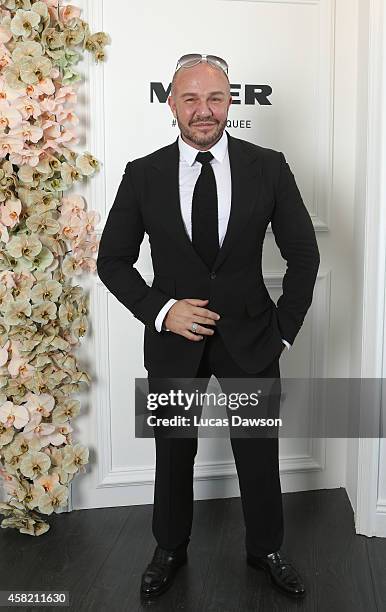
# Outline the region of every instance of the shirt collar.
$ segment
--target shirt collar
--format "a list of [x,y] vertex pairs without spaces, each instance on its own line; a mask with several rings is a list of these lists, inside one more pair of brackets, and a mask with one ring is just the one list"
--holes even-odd
[[[180,135],[178,139],[178,144],[181,158],[182,158],[191,166],[194,164],[197,154],[200,151],[185,142]],[[228,148],[228,139],[225,129],[219,141],[211,148],[209,150],[217,161],[221,163],[223,162]]]

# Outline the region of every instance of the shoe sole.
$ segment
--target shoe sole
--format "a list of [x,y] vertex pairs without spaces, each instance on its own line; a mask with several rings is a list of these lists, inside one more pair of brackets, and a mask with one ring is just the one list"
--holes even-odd
[[186,564],[187,562],[187,557],[185,560],[181,562],[178,566],[175,567],[175,569],[172,580],[171,580],[162,587],[157,591],[152,593],[147,593],[141,590],[140,591],[141,598],[148,600],[156,599],[156,598],[164,593],[173,585],[175,576],[179,568]]
[[268,576],[273,587],[279,592],[295,599],[300,599],[305,598],[306,592],[300,593],[295,593],[287,590],[277,584],[273,578],[269,569],[263,564],[261,564],[257,561],[253,562],[247,559],[247,564],[256,569],[264,571]]

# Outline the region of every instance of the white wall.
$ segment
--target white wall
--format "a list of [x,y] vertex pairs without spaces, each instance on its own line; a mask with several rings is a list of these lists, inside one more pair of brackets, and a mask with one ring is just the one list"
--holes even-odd
[[[285,151],[315,225],[322,256],[313,305],[292,351],[282,359],[282,376],[359,376],[363,371],[366,328],[363,307],[365,249],[370,248],[365,226],[368,210],[368,167],[368,77],[377,63],[373,37],[380,18],[382,0],[255,0],[205,0],[202,11],[230,15],[237,7],[237,18],[218,19],[218,28],[181,28],[178,23],[181,2],[146,0],[137,4],[114,0],[114,15],[111,0],[80,0],[92,30],[105,30],[113,36],[105,67],[92,65],[88,57],[82,65],[87,81],[82,91],[80,113],[85,128],[79,148],[92,151],[102,162],[102,172],[78,191],[86,196],[90,208],[97,208],[104,218],[113,201],[126,161],[172,141],[177,135],[164,105],[148,105],[148,80],[168,80],[177,55],[187,51],[217,52],[230,60],[236,81],[273,83],[273,107],[233,108],[231,117],[252,119],[252,131],[229,130],[236,136]],[[75,437],[91,447],[89,471],[74,482],[72,502],[74,508],[152,503],[154,468],[153,441],[133,438],[133,378],[147,375],[142,365],[142,327],[95,278],[86,281],[91,291],[91,332],[77,356],[93,377],[91,392],[82,396],[82,413],[75,423]],[[361,533],[385,533],[386,484],[382,468],[385,463],[384,445],[367,446],[354,440],[280,440],[282,491],[346,486],[354,509],[367,520],[357,527]],[[218,440],[201,440],[195,475],[195,498],[235,495],[239,491],[229,444]],[[274,245],[272,234],[268,234],[264,251],[265,280],[274,299],[280,295],[280,283],[285,267]],[[144,244],[138,266],[145,279],[151,284],[152,274],[148,245]],[[370,473],[372,482],[370,504],[363,483]],[[162,42],[157,45],[154,24],[161,30]],[[192,24],[193,15],[184,13],[185,23]],[[231,30],[231,42],[219,35]]]
[[[384,0],[372,0],[368,2],[362,0],[359,4],[358,35],[358,93],[356,187],[354,230],[355,241],[352,302],[354,315],[351,354],[351,377],[385,379],[385,328],[386,314],[384,289],[385,285],[386,219],[384,203],[386,179],[385,173],[386,119],[386,84],[384,72],[386,55],[385,23],[386,14]],[[361,439],[350,441],[348,458],[347,489],[355,511],[357,532],[367,535],[386,536],[386,461],[384,439]],[[363,405],[363,411],[379,420],[379,412],[385,400],[381,396],[370,405]],[[383,423],[385,414],[383,407]]]
[[[101,69],[92,67],[89,98],[92,128],[87,137],[93,151],[104,159],[104,175],[91,182],[89,202],[103,213],[108,211],[113,201],[126,162],[174,140],[178,134],[165,105],[149,103],[149,84],[150,80],[168,82],[178,56],[193,49],[220,54],[228,58],[231,66],[231,81],[238,83],[269,83],[273,86],[272,106],[234,107],[230,118],[250,118],[253,126],[250,131],[230,130],[236,136],[284,151],[294,173],[315,225],[323,261],[317,280],[313,305],[291,352],[282,358],[282,376],[347,376],[349,371],[351,266],[352,262],[356,124],[356,0],[337,0],[323,0],[247,2],[240,0],[199,0],[195,12],[181,12],[181,3],[173,0],[162,3],[150,0],[137,5],[117,0],[113,4],[122,19],[116,19],[108,2],[92,2],[87,5],[96,28],[112,34],[113,42],[101,81]],[[78,421],[81,437],[95,448],[93,467],[74,486],[73,507],[88,507],[151,502],[154,467],[153,440],[136,440],[133,435],[133,377],[146,376],[142,361],[142,327],[97,280],[93,294],[92,318],[94,334],[87,347],[95,374],[89,414]],[[346,444],[344,440],[292,440],[279,442],[283,491],[345,486]],[[201,440],[196,465],[196,498],[236,495],[239,489],[228,440]],[[286,267],[269,232],[264,249],[265,282],[275,300],[281,294],[281,279]],[[150,284],[152,272],[148,246],[145,242],[137,267]]]

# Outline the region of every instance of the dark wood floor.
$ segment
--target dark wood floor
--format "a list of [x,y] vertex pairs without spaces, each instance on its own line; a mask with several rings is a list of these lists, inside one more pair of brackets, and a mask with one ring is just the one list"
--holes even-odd
[[[304,579],[308,592],[303,602],[293,601],[273,590],[265,574],[246,565],[244,549],[244,528],[239,498],[195,502],[193,531],[188,553],[188,564],[181,569],[172,588],[149,608],[170,612],[176,610],[214,612],[280,611],[295,610],[326,612],[369,612],[386,610],[386,539],[355,536],[352,511],[344,488],[284,494],[285,538],[282,549],[293,560]],[[143,609],[139,597],[140,577],[154,550],[154,542],[151,530],[152,505],[78,511],[51,516],[51,530],[37,539],[7,528],[0,531],[0,589],[65,589],[70,591],[71,603],[69,610],[127,612]]]

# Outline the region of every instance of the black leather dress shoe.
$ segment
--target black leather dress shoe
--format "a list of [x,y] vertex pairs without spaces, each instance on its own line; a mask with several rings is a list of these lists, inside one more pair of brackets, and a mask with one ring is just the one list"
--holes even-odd
[[144,598],[154,598],[163,593],[171,586],[178,568],[187,562],[187,550],[185,546],[180,548],[175,551],[168,551],[157,546],[154,553],[152,560],[142,575],[141,586],[141,596]]
[[253,567],[263,569],[269,573],[273,585],[282,592],[292,597],[300,598],[304,596],[306,592],[304,585],[299,574],[283,555],[280,551],[278,551],[262,557],[256,557],[248,553],[247,556],[247,563]]

